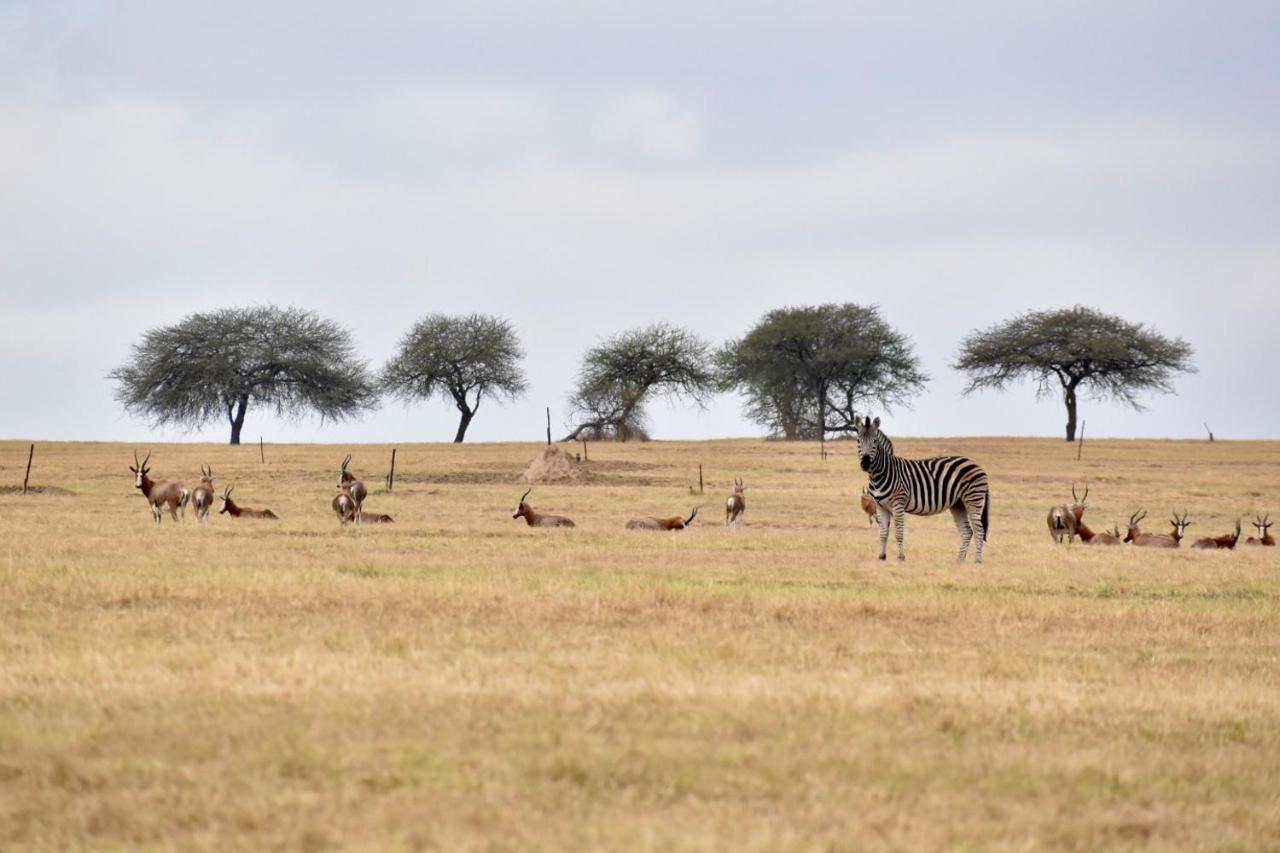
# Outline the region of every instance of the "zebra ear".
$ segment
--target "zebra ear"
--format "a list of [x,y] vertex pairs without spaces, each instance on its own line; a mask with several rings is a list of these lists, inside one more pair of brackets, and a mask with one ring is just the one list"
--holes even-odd
[[880,425],[880,418],[877,416],[874,420],[872,424],[872,425],[878,429]]

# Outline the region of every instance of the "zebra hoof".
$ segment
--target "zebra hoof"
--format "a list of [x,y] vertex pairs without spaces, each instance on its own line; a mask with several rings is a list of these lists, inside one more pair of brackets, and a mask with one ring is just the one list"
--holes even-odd
[[898,555],[898,561],[901,562],[905,562],[905,554],[902,554]]
[[879,557],[879,561],[883,561],[887,560],[887,556],[885,554],[881,554]]

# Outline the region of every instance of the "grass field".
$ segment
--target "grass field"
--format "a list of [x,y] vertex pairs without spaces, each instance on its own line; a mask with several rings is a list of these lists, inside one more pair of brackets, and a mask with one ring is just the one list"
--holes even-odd
[[[907,519],[907,563],[876,561],[877,538],[855,506],[864,478],[845,442],[824,463],[815,445],[748,441],[591,446],[592,485],[535,488],[532,505],[575,518],[577,530],[533,530],[511,519],[535,445],[400,446],[394,493],[382,489],[390,447],[267,446],[264,466],[257,446],[154,445],[153,475],[193,480],[207,461],[243,504],[274,509],[283,520],[154,526],[127,469],[133,448],[114,444],[38,444],[29,496],[12,494],[26,460],[26,443],[0,442],[0,846],[35,847],[582,849],[972,848],[1101,847],[1276,849],[1280,844],[1280,549],[1158,551],[1053,547],[1043,521],[1049,505],[1069,497],[1071,480],[1090,482],[1093,527],[1108,527],[1144,505],[1161,533],[1171,509],[1190,511],[1193,535],[1220,534],[1255,507],[1280,515],[1280,443],[1089,441],[1082,463],[1063,441],[1020,439],[896,440],[899,454],[965,453],[985,465],[993,481],[992,532],[985,565],[954,563],[958,540],[950,515]],[[344,452],[374,488],[366,506],[395,516],[394,526],[339,529],[328,505]],[[686,513],[696,503],[704,512],[689,532],[659,535],[621,529],[631,515]],[[723,500],[734,475],[748,481],[747,527],[723,529]],[[690,496],[702,462],[707,494]]]

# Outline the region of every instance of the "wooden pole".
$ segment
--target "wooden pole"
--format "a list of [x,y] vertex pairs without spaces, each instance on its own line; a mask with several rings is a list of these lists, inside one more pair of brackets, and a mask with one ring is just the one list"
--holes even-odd
[[396,455],[396,448],[393,448],[390,463],[390,470],[387,479],[387,488],[389,492],[393,489]]
[[699,494],[704,494],[703,467],[701,463],[699,463]]
[[34,455],[34,443],[31,443],[29,451],[29,455],[23,482],[23,495],[27,494],[28,484],[33,455]]
[[260,459],[262,464],[265,464],[265,456],[264,445],[262,436],[260,436]]
[[1203,423],[1208,434],[1208,440],[1212,443],[1214,440],[1214,435],[1212,431],[1206,422]]
[[1086,421],[1082,421],[1081,424],[1080,435],[1078,441],[1077,461],[1081,461],[1085,432]]
[[552,445],[550,409],[551,408],[547,407],[546,412],[546,437],[548,446]]
[[582,443],[583,447],[583,461],[589,461],[587,445],[588,444],[587,440],[583,439]]

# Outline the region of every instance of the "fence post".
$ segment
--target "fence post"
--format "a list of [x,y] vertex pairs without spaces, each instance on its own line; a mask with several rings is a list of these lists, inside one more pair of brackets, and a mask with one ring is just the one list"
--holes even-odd
[[29,455],[23,482],[23,486],[22,490],[23,496],[27,494],[28,483],[32,460],[34,453],[34,443],[31,443],[29,451]]
[[1081,424],[1080,435],[1078,441],[1077,461],[1080,461],[1082,453],[1085,433],[1085,428],[1087,421],[1082,421]]
[[396,448],[393,448],[390,463],[390,470],[387,479],[387,488],[389,492],[393,489],[396,455]]

